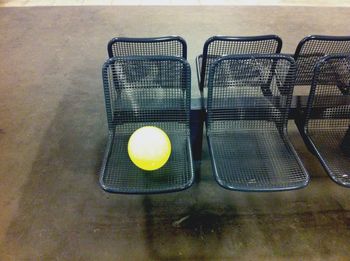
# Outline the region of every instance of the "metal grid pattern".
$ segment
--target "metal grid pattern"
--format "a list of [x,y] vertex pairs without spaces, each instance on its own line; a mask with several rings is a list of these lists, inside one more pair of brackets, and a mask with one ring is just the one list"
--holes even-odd
[[123,38],[125,37],[114,38],[109,42],[107,47],[108,51],[109,57],[122,56],[146,56],[150,55],[153,56],[157,55],[166,56],[173,56],[187,58],[187,45],[184,39],[178,36],[167,36],[169,37],[147,38]]
[[274,131],[234,130],[229,133],[221,134],[215,134],[210,136],[211,148],[213,152],[217,174],[217,179],[220,185],[229,189],[245,191],[255,191],[288,190],[303,187],[306,185],[307,178],[298,161],[292,148],[287,140],[281,136],[277,130]]
[[315,68],[315,74],[310,92],[305,123],[305,133],[321,162],[332,179],[339,184],[350,187],[350,131],[349,133],[350,120],[350,57],[345,55],[334,55],[326,57],[318,62]]
[[[100,181],[101,185],[106,191],[118,193],[156,193],[176,191],[184,189],[192,185],[194,177],[190,140],[189,122],[190,116],[190,66],[183,58],[156,56],[115,57],[108,60],[103,67],[103,74],[105,97],[110,138],[101,172]],[[127,153],[127,146],[128,140],[132,133],[140,127],[149,125],[161,128],[168,134],[172,144],[172,152],[167,164],[157,171],[144,171],[134,166]]]
[[238,37],[220,36],[215,36],[210,38],[205,42],[203,50],[203,55],[198,57],[198,64],[201,71],[200,84],[200,89],[203,90],[203,88],[207,87],[207,83],[210,65],[217,59],[225,55],[242,54],[265,54],[280,53],[282,46],[282,40],[278,36],[274,35],[266,35],[264,36]]
[[208,98],[207,135],[214,168],[214,175],[219,184],[225,188],[229,189],[247,191],[276,191],[300,188],[308,185],[309,177],[306,171],[287,137],[287,120],[292,96],[295,73],[295,64],[291,56],[275,55],[255,55],[229,56],[219,59],[211,66],[208,84]]
[[313,35],[304,38],[298,45],[294,57],[296,61],[297,65],[296,81],[296,85],[311,85],[313,74],[313,70],[315,65],[318,60],[324,56],[329,54],[333,54],[350,53],[350,36],[325,36]]

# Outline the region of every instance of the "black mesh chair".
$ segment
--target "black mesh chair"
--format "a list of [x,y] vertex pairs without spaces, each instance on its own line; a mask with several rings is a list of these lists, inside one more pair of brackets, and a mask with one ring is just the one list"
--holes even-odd
[[[326,55],[333,54],[350,53],[350,36],[334,36],[314,35],[310,35],[300,41],[296,49],[294,56],[297,66],[295,87],[302,91],[308,92],[311,85],[314,73],[314,68],[318,60],[322,58]],[[300,96],[302,97],[297,97],[296,104],[297,108],[296,113],[295,122],[301,134],[303,134],[303,120],[305,117],[305,109],[307,105],[307,97]],[[308,141],[304,139],[309,150],[314,154],[314,150]]]
[[[129,57],[117,57],[111,58],[104,64],[102,72],[109,133],[109,138],[100,175],[100,183],[103,189],[109,192],[120,193],[155,193],[179,191],[190,187],[194,180],[194,172],[191,153],[189,120],[190,114],[190,68],[188,63],[182,58],[166,56],[133,56]],[[167,133],[172,143],[172,151],[168,161],[160,170],[150,171],[144,171],[135,166],[129,158],[127,151],[127,144],[131,134],[137,129],[149,125],[159,127]]]
[[309,177],[299,158],[289,140],[287,134],[288,111],[290,107],[296,67],[292,57],[274,54],[276,55],[258,55],[228,56],[218,59],[211,65],[208,80],[207,136],[212,162],[214,175],[219,185],[227,189],[245,191],[278,191],[302,188],[308,184]]
[[200,91],[207,87],[209,68],[212,63],[217,59],[225,55],[242,54],[263,54],[280,53],[282,46],[282,42],[281,38],[275,35],[265,35],[261,36],[234,37],[230,36],[214,36],[208,39],[205,43],[203,49],[203,54],[198,56],[196,59],[197,73]]
[[317,63],[314,69],[314,74],[307,107],[302,134],[304,139],[313,150],[315,154],[319,159],[329,176],[337,183],[345,186],[350,187],[350,132],[349,128],[350,124],[350,57],[347,55],[331,55],[323,58]]
[[165,36],[167,37],[147,38],[134,38],[120,37],[114,38],[109,41],[107,48],[109,57],[122,56],[141,56],[154,55],[173,56],[187,58],[187,45],[184,39],[178,36]]
[[295,85],[306,85],[310,86],[313,77],[314,67],[317,61],[324,56],[329,54],[333,54],[350,53],[350,36],[330,36],[314,35],[310,35],[301,40],[296,49],[294,56],[297,66],[296,81]]

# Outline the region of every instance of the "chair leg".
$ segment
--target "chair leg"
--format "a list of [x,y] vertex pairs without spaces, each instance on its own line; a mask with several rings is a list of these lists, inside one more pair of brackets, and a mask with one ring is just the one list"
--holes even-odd
[[202,149],[203,129],[203,113],[204,115],[202,108],[197,108],[199,109],[192,109],[191,112],[190,130],[191,134],[191,144],[192,148],[193,158],[196,161],[200,161],[202,157]]
[[344,153],[348,156],[350,156],[350,125],[341,143],[340,147]]
[[311,153],[316,156],[313,146],[311,145],[309,140],[306,136],[304,132],[303,124],[302,124],[301,120],[300,120],[297,118],[294,120],[297,127],[299,131],[300,135],[301,135],[304,142],[304,143],[309,151]]

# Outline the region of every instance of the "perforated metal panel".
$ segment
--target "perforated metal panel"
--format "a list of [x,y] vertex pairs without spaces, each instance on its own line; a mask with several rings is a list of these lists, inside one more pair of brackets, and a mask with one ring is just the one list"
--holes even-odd
[[107,47],[108,51],[109,57],[122,56],[146,56],[150,55],[173,56],[187,58],[187,45],[184,39],[178,36],[166,36],[168,37],[146,38],[128,38],[122,37],[114,38],[109,42]]
[[292,96],[295,73],[295,63],[291,57],[279,55],[245,55],[243,56],[228,56],[215,61],[210,68],[208,84],[208,94],[207,135],[211,153],[215,178],[222,187],[229,189],[248,191],[274,191],[294,189],[303,187],[307,185],[309,177],[306,171],[287,137],[287,120]]
[[203,88],[207,87],[207,82],[209,70],[210,65],[217,59],[224,55],[243,54],[259,54],[280,53],[282,46],[282,40],[278,36],[274,35],[265,35],[263,36],[240,37],[220,36],[215,36],[210,38],[205,42],[203,50],[203,55],[198,57],[198,63],[200,70],[200,89],[203,90]]
[[339,184],[350,187],[350,134],[349,130],[350,122],[350,57],[345,55],[332,55],[324,58],[317,63],[314,71],[315,73],[309,97],[305,122],[305,133],[321,162],[332,179]]
[[317,61],[324,56],[330,54],[335,54],[350,53],[350,36],[328,36],[313,35],[306,37],[299,43],[294,56],[297,64],[296,85],[311,85],[313,74],[314,67]]
[[[155,56],[134,57],[115,57],[107,61],[103,67],[103,77],[108,123],[110,136],[100,177],[100,183],[106,191],[120,193],[155,193],[177,191],[187,188],[193,183],[194,175],[190,142],[189,120],[190,114],[190,70],[189,65],[183,58]],[[154,171],[144,171],[135,166],[129,158],[127,151],[127,144],[132,132],[143,126],[155,126],[164,130],[169,136],[172,146],[172,152],[168,161],[161,169]]]

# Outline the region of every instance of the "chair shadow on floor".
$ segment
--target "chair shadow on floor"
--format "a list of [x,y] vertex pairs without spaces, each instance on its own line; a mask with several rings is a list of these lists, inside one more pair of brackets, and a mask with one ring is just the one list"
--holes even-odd
[[[225,228],[228,224],[234,223],[236,212],[234,205],[227,205],[222,208],[220,205],[214,205],[202,199],[200,194],[199,185],[195,184],[192,188],[183,192],[174,193],[174,195],[166,195],[144,196],[142,203],[144,211],[144,220],[145,218],[144,230],[145,242],[149,256],[153,260],[171,260],[183,258],[193,260],[211,260],[220,257],[220,250],[222,246],[222,239]],[[197,165],[196,172],[199,176],[200,169]]]

